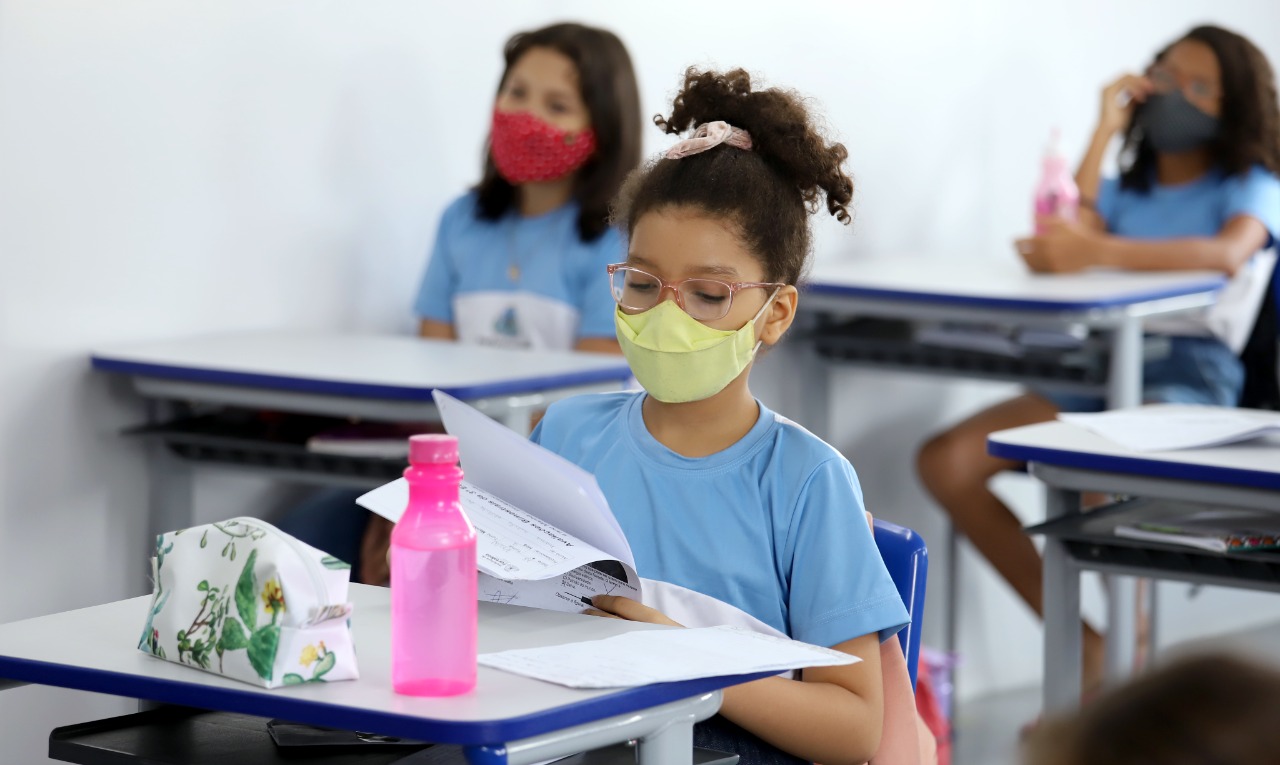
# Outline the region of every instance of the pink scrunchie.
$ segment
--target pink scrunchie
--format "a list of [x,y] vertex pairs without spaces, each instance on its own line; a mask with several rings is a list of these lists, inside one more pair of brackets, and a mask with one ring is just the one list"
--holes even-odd
[[700,153],[724,143],[749,152],[752,148],[752,139],[748,133],[723,121],[713,121],[698,126],[690,137],[674,144],[664,155],[666,159],[677,159]]

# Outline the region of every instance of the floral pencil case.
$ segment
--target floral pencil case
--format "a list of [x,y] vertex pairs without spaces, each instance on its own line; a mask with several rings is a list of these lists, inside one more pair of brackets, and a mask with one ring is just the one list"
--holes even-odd
[[349,618],[352,606],[347,599],[351,566],[257,519],[240,517],[159,535],[152,564],[154,593],[138,648],[154,656],[267,688],[358,678]]

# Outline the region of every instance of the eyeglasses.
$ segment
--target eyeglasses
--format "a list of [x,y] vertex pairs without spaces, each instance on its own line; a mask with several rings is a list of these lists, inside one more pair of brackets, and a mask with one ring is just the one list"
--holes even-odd
[[1152,66],[1148,71],[1147,75],[1158,93],[1166,94],[1180,89],[1189,101],[1210,102],[1217,100],[1220,94],[1216,85],[1199,78],[1184,78],[1170,68],[1158,64]]
[[727,315],[730,309],[734,294],[744,289],[777,287],[786,286],[780,283],[740,282],[731,283],[712,279],[692,278],[669,282],[642,270],[623,264],[612,264],[607,266],[612,294],[616,302],[625,310],[633,312],[642,312],[656,307],[662,300],[662,292],[667,289],[673,290],[677,304],[693,318],[699,321],[715,321]]

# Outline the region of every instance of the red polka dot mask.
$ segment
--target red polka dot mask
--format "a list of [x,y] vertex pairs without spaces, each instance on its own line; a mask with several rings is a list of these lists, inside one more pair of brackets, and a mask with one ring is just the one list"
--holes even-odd
[[581,167],[596,150],[596,138],[593,129],[572,132],[559,129],[526,112],[503,112],[495,109],[491,129],[491,154],[500,175],[511,184],[559,179]]

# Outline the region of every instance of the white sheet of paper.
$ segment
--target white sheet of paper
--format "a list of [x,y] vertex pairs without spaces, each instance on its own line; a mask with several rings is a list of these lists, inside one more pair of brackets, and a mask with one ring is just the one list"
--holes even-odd
[[599,549],[634,568],[634,557],[625,536],[592,475],[571,462],[523,437],[456,398],[437,390],[433,395],[447,432],[458,438],[461,465],[468,482]]
[[[566,536],[561,530],[463,481],[459,489],[459,500],[477,533],[477,565],[481,571],[496,577],[526,580],[547,579],[600,560],[613,560],[612,556],[580,541]],[[408,485],[404,479],[398,479],[358,497],[356,503],[389,520],[398,521],[408,502]],[[632,569],[627,579],[636,577]]]
[[1171,407],[1156,406],[1096,413],[1059,413],[1060,420],[1085,428],[1126,448],[1138,451],[1164,451],[1217,446],[1251,439],[1271,434],[1280,434],[1280,414],[1247,410],[1226,410],[1218,408],[1185,406]]
[[737,627],[720,626],[704,628],[635,631],[605,639],[529,649],[520,649],[479,655],[479,664],[574,688],[601,688],[630,687],[654,683],[760,672],[777,672],[808,667],[845,665],[862,661],[857,657],[830,649],[772,636]]
[[1217,553],[1225,552],[1227,547],[1226,542],[1218,538],[1157,531],[1132,525],[1123,524],[1115,526],[1114,533],[1118,537],[1148,541],[1152,541],[1185,546]]

